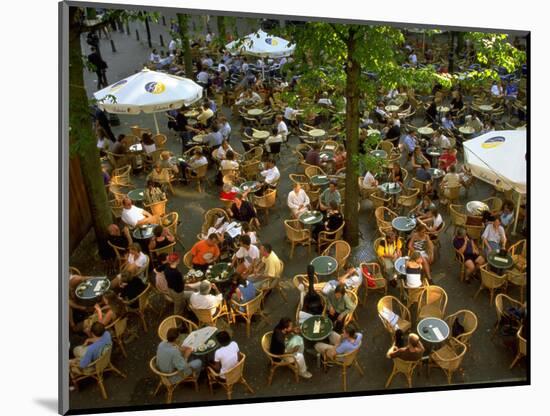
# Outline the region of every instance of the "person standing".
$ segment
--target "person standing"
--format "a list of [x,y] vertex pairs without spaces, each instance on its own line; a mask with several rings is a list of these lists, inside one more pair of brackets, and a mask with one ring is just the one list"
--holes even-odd
[[88,61],[95,67],[95,71],[97,76],[97,86],[98,90],[108,86],[106,75],[106,69],[108,68],[107,63],[103,60],[95,46],[91,46],[92,53],[88,57]]

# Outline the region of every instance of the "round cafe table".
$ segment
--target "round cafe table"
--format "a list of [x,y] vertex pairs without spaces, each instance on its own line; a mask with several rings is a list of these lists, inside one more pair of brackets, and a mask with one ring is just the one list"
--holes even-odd
[[493,107],[494,106],[490,105],[482,104],[484,105],[479,105],[478,107],[481,111],[485,112],[489,112],[493,111]]
[[394,265],[394,267],[397,273],[404,276],[406,275],[406,262],[407,262],[409,258],[408,256],[404,256],[399,258],[395,260]]
[[260,130],[254,130],[252,136],[252,137],[256,139],[263,140],[268,138],[270,134],[268,131]]
[[475,216],[479,216],[480,215],[485,211],[489,211],[489,209],[488,205],[483,202],[479,201],[471,201],[466,204],[466,211],[470,214]]
[[203,144],[204,142],[204,138],[207,136],[203,134],[197,134],[199,135],[195,135],[192,139],[192,141],[199,144]]
[[256,193],[260,188],[260,182],[256,181],[244,181],[240,186],[241,191],[244,192],[248,190],[252,193]]
[[[305,320],[301,325],[301,335],[307,340],[316,342],[325,339],[331,332],[333,328],[332,322],[327,316],[317,315],[313,315]],[[318,326],[318,331],[315,330],[317,326]]]
[[321,129],[313,129],[308,132],[309,136],[313,137],[314,138],[318,138],[323,136],[326,134],[325,130]]
[[75,292],[76,297],[84,303],[92,305],[105,293],[109,290],[110,286],[110,280],[106,277],[93,277],[82,282],[76,287]]
[[190,118],[194,118],[198,116],[199,115],[199,111],[195,110],[190,110],[186,112],[185,111],[184,116]]
[[427,135],[432,135],[434,132],[434,130],[430,127],[421,127],[417,129],[418,133],[422,135],[429,136]]
[[143,151],[143,147],[141,143],[136,143],[128,147],[129,152],[133,153],[137,153]]
[[386,111],[391,113],[396,112],[399,110],[399,106],[395,105],[388,105],[384,107]]
[[381,190],[386,194],[392,195],[396,195],[400,193],[402,190],[400,185],[396,182],[385,182],[377,187]]
[[416,223],[417,223],[415,219],[403,216],[398,216],[392,220],[392,227],[401,233],[408,233],[412,231],[416,227]]
[[338,263],[336,259],[330,256],[318,256],[312,260],[310,264],[313,265],[315,272],[320,276],[328,276],[332,274],[336,271],[338,267]]
[[487,257],[487,261],[489,264],[499,275],[502,274],[504,270],[507,270],[513,267],[514,263],[512,256],[507,252],[502,254],[498,251],[494,250],[488,253]]
[[258,116],[263,114],[264,112],[264,110],[256,108],[252,108],[254,109],[249,109],[247,112],[248,115],[254,116]]
[[474,133],[475,132],[474,128],[467,126],[462,126],[458,128],[459,132],[463,134],[464,135],[470,135]]
[[441,156],[442,152],[441,149],[434,146],[433,146],[426,148],[426,154],[432,157],[432,165],[436,166],[437,164],[437,159]]
[[379,158],[383,158],[383,159],[387,158],[387,153],[385,150],[379,149],[377,150],[373,150],[369,153],[373,156]]
[[422,340],[433,346],[433,344],[439,344],[447,340],[450,334],[450,328],[444,320],[438,318],[432,317],[422,319],[417,326],[417,333]]
[[369,129],[368,128],[367,133],[368,136],[373,135],[380,135],[380,131],[376,129]]
[[319,223],[323,220],[323,215],[321,212],[317,211],[305,211],[298,218],[301,223],[305,225],[313,225]]
[[446,106],[438,106],[437,109],[438,112],[442,114],[448,113],[450,111],[450,107]]
[[194,338],[194,334],[200,331],[211,327],[205,327],[192,332],[186,337],[182,343],[182,345],[190,346],[193,350],[193,355],[197,356],[197,358],[206,359],[207,356],[219,348],[220,344],[217,342],[216,335],[218,331],[217,329],[206,341],[204,344],[199,345],[195,342],[189,340]]
[[137,188],[128,192],[128,197],[135,203],[142,203],[144,199],[144,193],[145,189],[143,188]]
[[438,179],[442,178],[445,174],[445,171],[441,169],[435,168],[429,168],[428,171],[432,178],[434,179]]
[[318,187],[328,185],[330,182],[330,180],[327,175],[315,175],[310,178],[310,183],[313,185]]
[[221,262],[214,265],[210,266],[205,276],[211,281],[215,283],[220,283],[227,282],[234,270],[230,263],[225,262]]
[[148,240],[153,237],[153,229],[158,225],[154,224],[148,224],[136,228],[133,230],[132,235],[133,239],[137,241],[140,245],[144,253],[148,253]]

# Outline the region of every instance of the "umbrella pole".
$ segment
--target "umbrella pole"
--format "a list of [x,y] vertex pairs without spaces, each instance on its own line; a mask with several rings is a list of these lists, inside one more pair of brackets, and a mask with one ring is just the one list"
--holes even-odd
[[156,115],[156,113],[153,113],[154,121],[156,130],[156,134],[160,134],[159,129],[158,123]]
[[514,226],[513,227],[512,235],[517,235],[516,231],[517,229],[517,225],[519,218],[519,213],[521,202],[521,195],[518,191],[517,194],[517,200],[515,212]]

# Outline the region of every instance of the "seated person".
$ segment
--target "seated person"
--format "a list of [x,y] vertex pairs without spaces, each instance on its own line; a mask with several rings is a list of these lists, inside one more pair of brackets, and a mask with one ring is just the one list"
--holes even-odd
[[403,177],[403,173],[400,165],[399,162],[394,162],[391,169],[390,174],[390,181],[401,184],[399,185],[403,187],[403,182],[404,178]]
[[328,336],[329,343],[321,342],[315,343],[314,347],[317,352],[323,355],[325,359],[334,360],[336,356],[352,352],[359,348],[362,340],[362,334],[357,332],[356,331],[354,326],[350,325],[346,325],[341,336],[333,330]]
[[418,147],[415,147],[411,161],[413,169],[417,169],[422,167],[426,170],[431,166],[430,163],[422,153],[422,150],[420,146],[416,146]]
[[408,248],[409,252],[416,252],[421,256],[420,261],[424,269],[429,280],[431,280],[431,270],[430,266],[433,262],[433,243],[427,231],[426,226],[421,223],[419,223],[409,239]]
[[438,208],[434,206],[430,210],[428,215],[418,220],[425,226],[428,233],[435,233],[440,230],[444,222]]
[[153,230],[153,237],[149,242],[148,246],[149,250],[160,249],[169,245],[173,243],[175,240],[174,236],[170,232],[168,228],[165,228],[161,225],[157,225]]
[[424,221],[431,216],[431,209],[436,207],[429,196],[429,195],[424,195],[421,201],[411,212],[416,216],[418,220]]
[[394,265],[395,260],[402,256],[403,240],[397,237],[393,231],[389,231],[381,241],[377,249],[376,255],[382,260],[386,278],[394,288],[397,285],[396,276]]
[[362,272],[361,267],[354,267],[349,264],[346,271],[343,275],[339,276],[337,280],[330,280],[323,286],[322,293],[326,295],[335,290],[336,287],[340,285],[344,285],[346,289],[358,289],[361,285],[363,281]]
[[209,103],[208,100],[202,104],[200,108],[200,113],[197,117],[198,124],[203,127],[208,127],[209,121],[214,117],[214,113],[212,109],[209,107]]
[[265,149],[267,153],[271,153],[271,144],[278,143],[282,143],[283,141],[283,135],[279,132],[277,127],[273,127],[271,133],[271,135],[266,139],[264,143]]
[[514,218],[514,206],[513,202],[509,200],[505,200],[502,207],[502,211],[500,214],[500,221],[502,225],[505,229],[513,222]]
[[441,187],[442,193],[445,198],[449,198],[449,192],[448,188],[456,187],[461,185],[460,176],[456,172],[456,165],[450,166],[448,171],[442,179],[441,182]]
[[155,185],[159,186],[163,186],[170,181],[170,169],[166,169],[162,167],[160,162],[156,162],[153,169],[146,178],[147,181],[152,181]]
[[343,148],[339,147],[338,148],[335,153],[335,155],[333,161],[334,165],[334,169],[337,171],[345,167],[346,163],[347,155],[346,151]]
[[421,166],[416,168],[416,172],[415,175],[416,179],[417,179],[423,182],[430,183],[431,185],[432,177],[428,170],[430,166],[426,163],[422,163],[422,165]]
[[195,243],[191,249],[192,259],[193,268],[203,271],[206,271],[210,265],[216,263],[220,255],[220,250],[218,246],[219,240],[217,234],[210,234],[206,240],[202,240]]
[[208,159],[203,155],[202,150],[199,148],[194,151],[193,155],[187,163],[182,161],[180,164],[184,181],[191,177],[197,176],[197,169],[203,166],[208,165]]
[[160,155],[159,163],[162,169],[168,169],[171,175],[179,173],[179,170],[177,164],[171,161],[172,153],[168,151],[163,151]]
[[230,209],[230,216],[236,220],[241,222],[245,222],[249,223],[253,218],[255,223],[259,224],[257,217],[256,211],[252,204],[249,201],[243,200],[243,194],[237,194],[234,198],[233,203]]
[[450,149],[451,147],[451,143],[449,139],[443,134],[443,130],[440,128],[434,132],[432,137],[431,144],[438,148],[443,149]]
[[274,329],[271,340],[269,351],[270,353],[275,355],[292,354],[293,357],[284,358],[284,360],[294,360],[298,367],[299,375],[304,378],[311,378],[312,374],[308,372],[303,352],[303,340],[298,334],[300,328],[294,328],[292,320],[288,318],[281,318],[281,319]]
[[165,194],[159,186],[157,186],[157,183],[152,180],[147,180],[147,186],[144,192],[144,200],[145,204],[150,205],[155,203],[164,201],[167,199]]
[[[258,292],[256,287],[251,281],[246,278],[235,272],[235,276],[232,276],[231,281],[235,277],[237,281],[237,286],[231,298],[240,304],[244,304],[248,302],[256,297]],[[244,307],[239,309],[244,312]]]
[[91,327],[91,337],[87,338],[82,345],[78,346],[73,349],[74,359],[69,360],[69,368],[72,375],[81,375],[83,370],[100,357],[105,347],[112,345],[112,340],[110,332],[106,330],[104,325],[99,322],[95,322]]
[[297,218],[303,213],[310,209],[310,200],[306,192],[301,187],[300,183],[296,182],[293,187],[293,189],[288,195],[287,200],[287,204],[294,218]]
[[94,322],[101,322],[105,327],[118,319],[124,317],[127,312],[126,306],[122,300],[114,291],[110,290],[102,296],[101,301],[94,305],[94,313],[83,322],[83,331],[88,337],[92,337],[91,328]]
[[392,359],[397,358],[406,361],[417,361],[421,359],[424,353],[425,349],[419,338],[417,334],[410,333],[408,337],[408,344],[403,347],[399,347],[394,344],[388,351],[386,357]]
[[501,249],[505,249],[506,247],[507,240],[505,231],[500,222],[500,217],[490,217],[489,222],[486,227],[481,237],[483,243],[483,247],[487,255],[492,251],[496,251]]
[[480,266],[485,265],[485,260],[481,254],[474,240],[471,240],[468,236],[465,229],[463,227],[459,227],[453,240],[453,247],[464,257],[465,277],[465,282],[469,284],[471,276],[479,271]]
[[416,288],[422,286],[422,272],[423,268],[422,265],[426,263],[424,260],[422,255],[417,251],[413,251],[410,256],[406,263],[406,286],[410,288]]
[[224,140],[223,136],[219,130],[219,126],[216,124],[212,127],[212,131],[208,134],[207,134],[203,140],[203,142],[207,144],[209,146],[210,150],[214,150],[219,148]]
[[167,332],[166,341],[161,341],[157,347],[156,356],[156,365],[159,370],[164,373],[172,373],[177,371],[177,374],[169,378],[170,382],[174,384],[188,377],[192,374],[197,375],[201,372],[202,362],[199,358],[191,360],[192,348],[181,345],[177,343],[180,332],[178,328],[170,328]]
[[280,178],[280,172],[275,163],[273,159],[268,159],[265,163],[265,169],[260,172],[260,176],[264,179],[264,183],[263,183],[266,188],[273,189],[276,187]]
[[334,327],[334,331],[340,333],[343,328],[345,318],[350,314],[352,314],[356,306],[354,305],[352,300],[346,292],[346,288],[342,283],[336,287],[334,291],[329,293],[326,298],[327,300],[327,316],[332,320]]
[[302,301],[302,307],[300,312],[299,310],[299,322],[300,324],[308,318],[314,315],[321,315],[324,309],[324,303],[322,297],[315,289],[314,283],[315,281],[315,273],[314,266],[310,264],[307,266],[308,286],[307,292],[301,283],[299,286],[300,294]]
[[232,150],[228,150],[225,154],[225,158],[221,160],[220,165],[220,170],[224,171],[227,170],[232,170],[237,171],[239,168],[239,163],[235,160],[235,156],[233,151]]
[[[214,315],[216,311],[223,301],[223,294],[220,292],[215,284],[211,283],[207,280],[200,281],[199,292],[192,293],[190,299],[190,306],[194,309],[204,310],[205,309],[211,309],[212,315]],[[214,291],[214,294],[211,294],[211,291]]]
[[387,130],[385,134],[385,140],[388,140],[395,143],[399,141],[399,139],[401,134],[401,130],[400,125],[398,122],[400,120],[392,119],[388,120],[388,125],[386,129]]
[[251,244],[256,245],[259,243],[259,242],[256,231],[253,231],[251,226],[247,223],[242,223],[241,226],[241,235],[248,235],[250,238]]
[[341,196],[337,188],[337,182],[333,180],[330,183],[328,188],[323,191],[320,197],[319,202],[319,207],[322,212],[326,212],[330,206],[330,202],[333,201],[339,206],[341,203]]
[[132,201],[127,197],[123,199],[123,208],[121,216],[122,221],[128,225],[132,229],[143,225],[150,224],[159,224],[159,218],[157,215],[153,215],[143,209],[137,207],[133,205]]
[[156,144],[152,137],[152,135],[148,133],[143,133],[142,136],[142,141],[143,149],[147,156],[148,155],[149,155],[157,150],[156,148]]
[[253,273],[256,267],[260,261],[260,254],[259,250],[256,246],[251,244],[250,236],[246,235],[242,235],[240,238],[239,247],[232,260],[232,266],[237,270],[235,271],[245,277]]
[[218,147],[218,148],[214,154],[215,154],[215,158],[219,160],[220,161],[224,161],[222,160],[226,159],[226,155],[228,151],[233,151],[232,147],[231,146],[228,141],[229,140],[224,139],[220,147]]
[[235,187],[230,184],[224,184],[220,193],[219,198],[223,200],[229,201],[233,201],[235,197],[239,192],[239,189]]
[[362,182],[361,183],[361,187],[364,189],[372,189],[377,187],[378,186],[378,182],[374,177],[370,171],[367,171],[363,178]]
[[445,172],[449,171],[450,167],[457,164],[457,151],[455,148],[451,148],[446,151],[445,150],[441,156],[440,156],[438,164],[439,164],[439,168],[444,170]]
[[258,290],[267,289],[273,279],[280,278],[283,271],[283,263],[274,251],[271,245],[267,243],[260,245],[260,261],[253,273],[254,284]]
[[305,162],[310,165],[316,166],[320,166],[321,162],[320,157],[320,147],[319,143],[315,142],[311,147],[312,147],[306,154],[305,158]]
[[[110,224],[107,228],[107,240],[112,244],[117,247],[127,250],[129,246],[133,242],[131,235],[127,226],[123,226],[122,233],[120,229],[116,224]],[[115,251],[111,249],[111,253],[110,258],[116,257]]]
[[329,206],[326,212],[326,220],[315,225],[312,232],[312,236],[314,240],[317,240],[320,233],[322,231],[332,232],[337,230],[341,227],[344,222],[344,218],[340,211],[337,203],[333,200],[329,201]]
[[131,277],[138,276],[142,277],[143,272],[148,264],[148,259],[147,255],[143,253],[140,244],[136,243],[132,243],[129,247],[128,254],[124,262],[121,267],[121,272],[111,283],[111,287],[115,288],[120,286],[122,287],[121,273],[125,273]]
[[216,338],[220,346],[215,352],[214,356],[214,360],[211,366],[219,375],[220,379],[225,379],[225,373],[235,367],[239,361],[239,348],[237,343],[231,340],[231,336],[227,331],[223,330],[216,333]]

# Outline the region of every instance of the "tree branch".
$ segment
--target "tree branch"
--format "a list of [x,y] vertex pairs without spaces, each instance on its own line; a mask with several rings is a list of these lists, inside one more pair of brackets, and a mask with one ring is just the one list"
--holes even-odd
[[347,39],[337,27],[335,24],[331,23],[329,23],[329,25],[333,30],[342,42],[347,43]]

